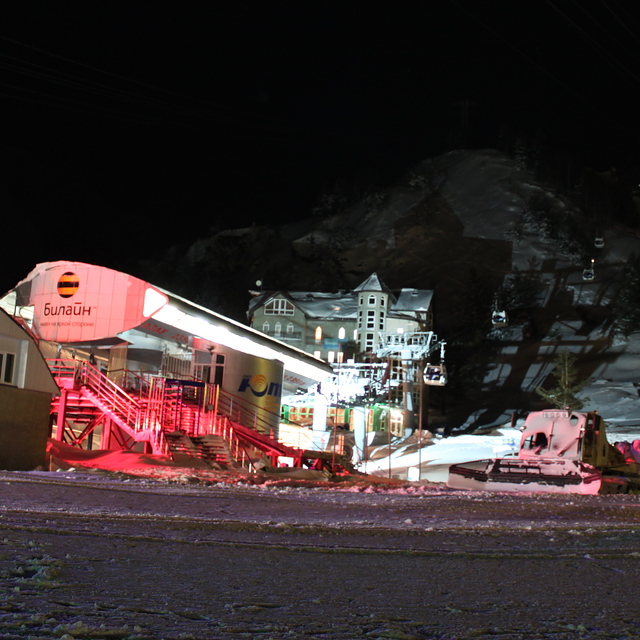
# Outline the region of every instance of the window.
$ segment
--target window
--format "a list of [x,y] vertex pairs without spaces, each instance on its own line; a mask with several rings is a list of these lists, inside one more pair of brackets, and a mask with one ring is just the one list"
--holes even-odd
[[294,326],[293,323],[289,322],[287,326],[287,334],[293,334],[294,330]]
[[277,337],[281,336],[282,328],[282,326],[280,322],[277,322],[275,325],[274,332],[276,337]]
[[277,298],[269,301],[264,308],[264,313],[270,315],[294,315],[295,309],[294,305],[288,300],[281,298]]
[[341,364],[342,363],[344,362],[344,352],[340,351],[337,354],[337,362]]
[[353,331],[353,340],[356,341],[358,340],[358,331],[359,330],[355,329]]
[[316,344],[320,344],[322,337],[323,331],[322,333],[322,328],[323,327],[319,326],[315,329],[314,335]]
[[371,295],[368,302],[369,306],[374,306],[376,303],[376,297],[375,295]]
[[343,340],[344,340],[346,335],[346,331],[344,327],[340,327],[338,334],[338,339]]
[[268,334],[268,333],[270,329],[270,325],[268,321],[265,321],[263,324],[262,328],[262,332],[266,334]]
[[375,326],[375,311],[368,311],[367,316],[367,324],[366,328],[369,329],[373,329]]
[[335,359],[335,352],[333,351],[329,351],[327,355],[327,360],[329,363],[333,363]]
[[318,350],[313,352],[314,357],[318,358],[319,360],[321,357],[321,351]]
[[14,377],[15,355],[14,353],[0,352],[0,383],[13,384]]

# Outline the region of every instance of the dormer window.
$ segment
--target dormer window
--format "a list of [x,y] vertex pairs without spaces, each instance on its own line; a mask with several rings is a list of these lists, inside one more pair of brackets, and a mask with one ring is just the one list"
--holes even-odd
[[264,307],[264,313],[268,315],[295,315],[295,307],[289,300],[282,298],[275,298],[266,303]]

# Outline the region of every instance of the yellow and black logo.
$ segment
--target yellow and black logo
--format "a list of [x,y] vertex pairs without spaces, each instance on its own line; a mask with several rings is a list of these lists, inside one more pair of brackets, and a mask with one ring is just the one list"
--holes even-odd
[[79,285],[79,279],[77,275],[71,272],[65,272],[59,279],[57,285],[57,289],[60,296],[64,298],[68,298],[74,295],[78,291]]

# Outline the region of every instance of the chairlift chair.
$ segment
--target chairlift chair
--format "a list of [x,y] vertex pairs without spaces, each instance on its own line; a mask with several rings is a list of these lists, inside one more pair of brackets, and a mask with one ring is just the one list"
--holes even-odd
[[595,237],[594,243],[594,247],[598,249],[602,249],[605,245],[605,241],[603,236],[599,234]]

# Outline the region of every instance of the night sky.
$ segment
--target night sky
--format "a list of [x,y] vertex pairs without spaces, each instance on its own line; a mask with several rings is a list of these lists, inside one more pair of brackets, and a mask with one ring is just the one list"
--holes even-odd
[[505,126],[531,137],[542,133],[552,146],[573,151],[597,169],[635,163],[639,141],[637,108],[640,86],[640,30],[626,3],[530,0],[492,2],[446,1],[376,6],[365,3],[164,3],[136,2],[34,3],[3,11],[0,22],[0,144],[3,244],[7,258],[0,287],[4,292],[40,261],[72,258],[117,267],[137,257],[156,257],[175,242],[187,242],[218,228],[283,222],[306,217],[320,192],[339,182],[383,187],[422,159],[448,151],[464,117],[469,120],[463,143],[470,148],[495,147]]

